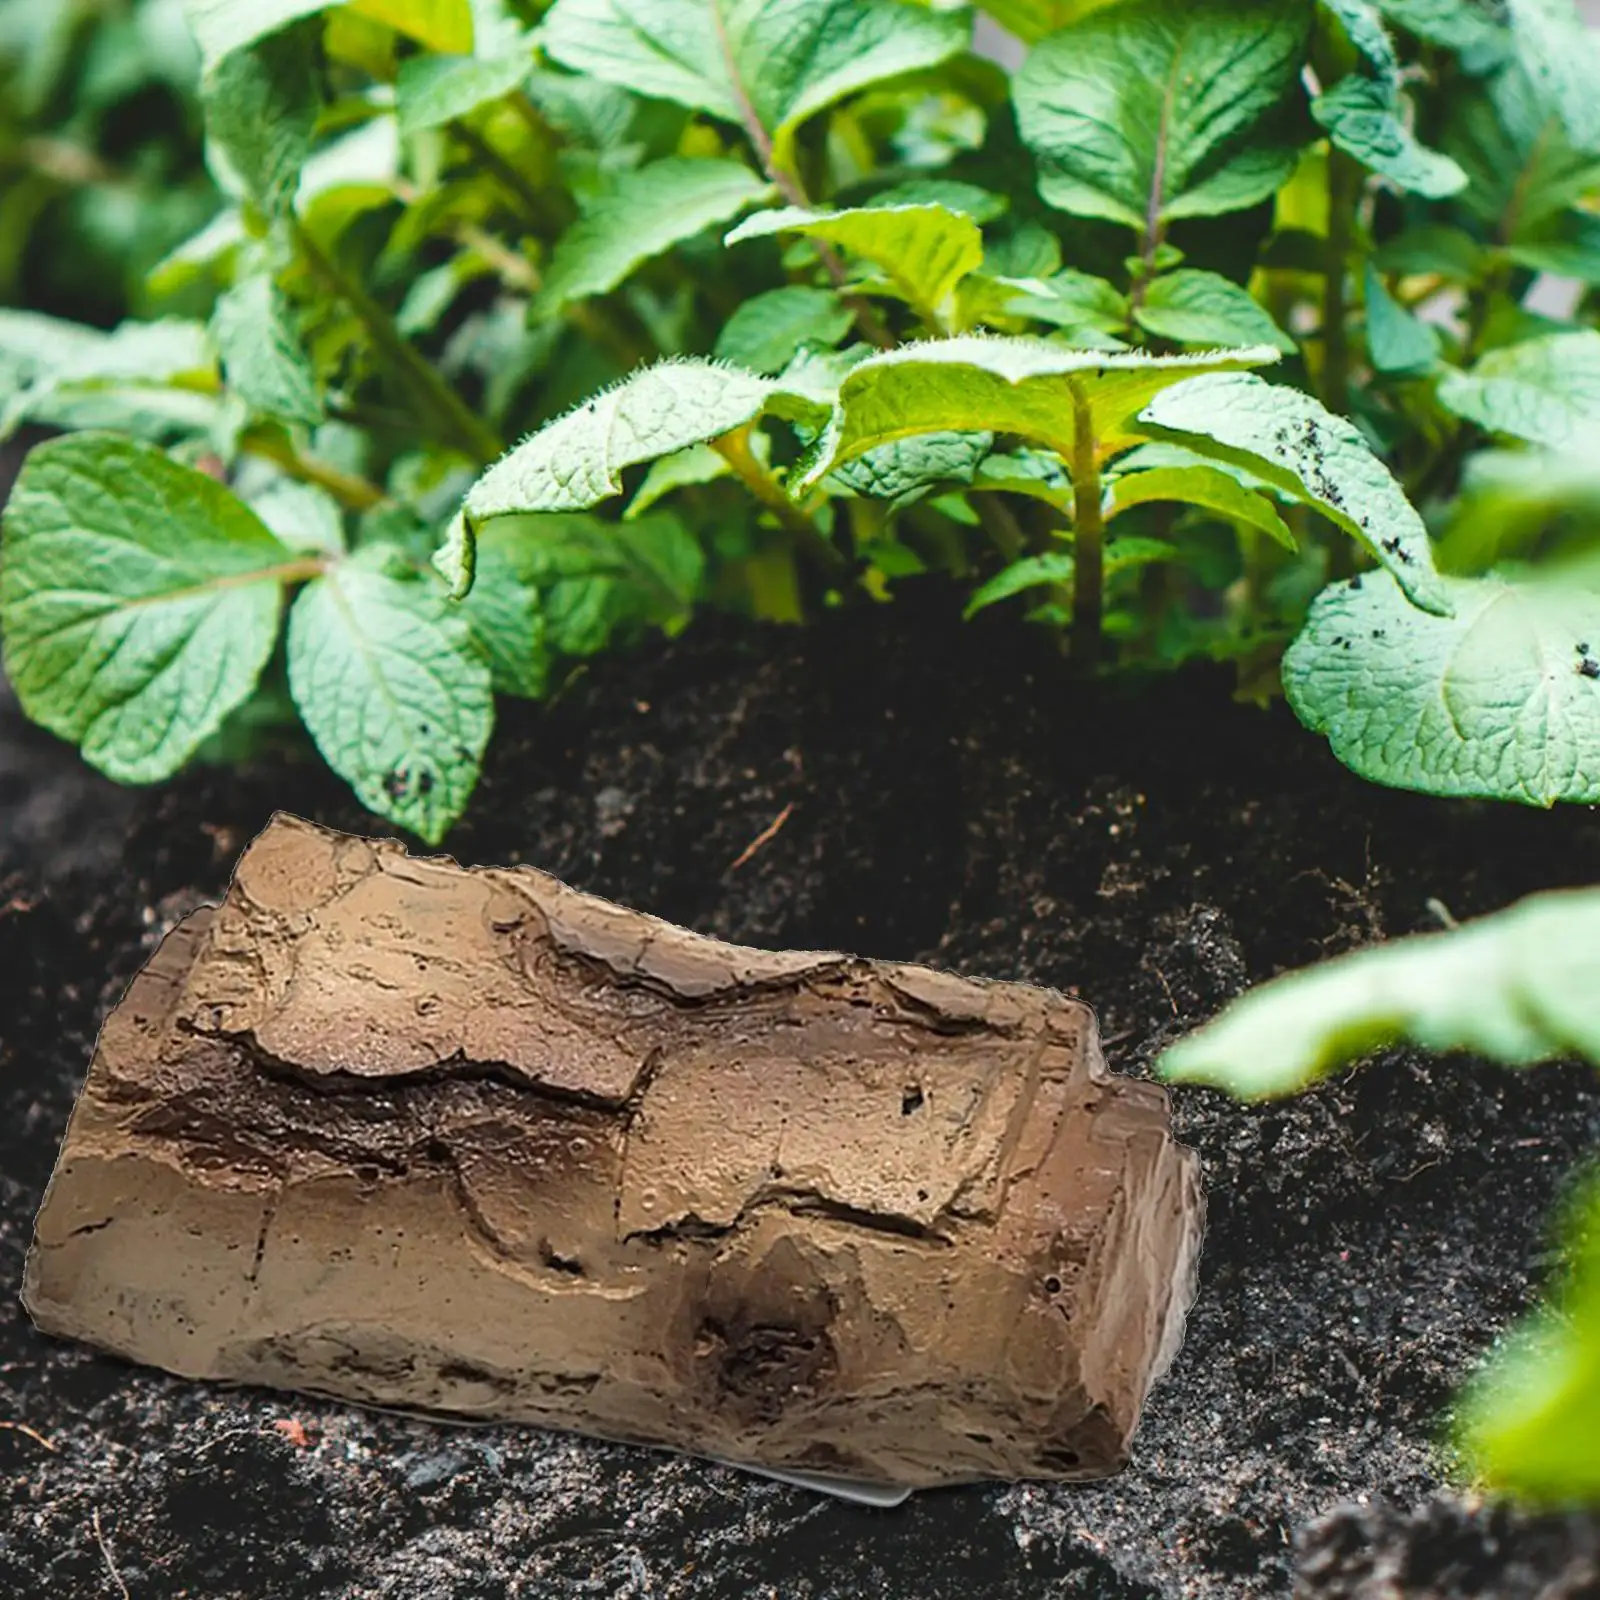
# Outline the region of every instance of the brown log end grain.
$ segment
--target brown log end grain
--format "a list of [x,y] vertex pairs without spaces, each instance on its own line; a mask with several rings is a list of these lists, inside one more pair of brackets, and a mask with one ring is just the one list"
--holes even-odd
[[1090,1479],[1124,1463],[1147,1389],[1174,1353],[1193,1290],[1203,1211],[1196,1157],[1172,1139],[1164,1090],[1106,1072],[1091,1010],[1053,991],[826,953],[771,953],[724,944],[581,893],[538,871],[462,868],[279,815],[242,855],[226,899],[174,928],[105,1024],[37,1223],[23,1298],[38,1327],[186,1376],[277,1386],[373,1404],[571,1429],[774,1468],[912,1488],[987,1478]]

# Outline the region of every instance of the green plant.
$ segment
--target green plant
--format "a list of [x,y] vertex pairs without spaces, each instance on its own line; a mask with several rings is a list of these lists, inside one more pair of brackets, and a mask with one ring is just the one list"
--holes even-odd
[[[1235,661],[1244,694],[1272,693],[1280,655],[1289,701],[1352,767],[1381,782],[1544,803],[1600,798],[1600,686],[1580,645],[1600,647],[1587,521],[1569,531],[1561,575],[1429,534],[1458,516],[1458,484],[1480,456],[1582,446],[1600,408],[1600,343],[1586,299],[1563,321],[1525,303],[1539,270],[1599,282],[1600,63],[1568,0],[998,0],[987,9],[1029,47],[1015,75],[973,54],[967,8],[894,0],[184,0],[199,54],[198,98],[220,210],[138,279],[135,320],[106,331],[24,310],[0,312],[2,420],[68,430],[29,456],[6,515],[0,610],[6,665],[25,709],[121,781],[151,782],[295,715],[368,807],[436,842],[469,800],[497,694],[542,695],[579,659],[642,627],[680,628],[702,603],[795,621],[826,605],[884,599],[904,577],[939,571],[1062,636],[1077,671]],[[171,17],[170,0],[129,0],[102,27]]]
[[[1211,1023],[1166,1050],[1158,1066],[1171,1082],[1213,1084],[1247,1100],[1291,1093],[1385,1045],[1407,1041],[1433,1051],[1463,1050],[1516,1067],[1562,1058],[1582,1058],[1600,1068],[1600,889],[1548,893],[1453,930],[1362,950],[1269,983],[1239,999]],[[1487,1481],[1537,1500],[1600,1499],[1600,1455],[1594,1443],[1600,1420],[1600,1175],[1598,1170],[1574,1194],[1565,1219],[1568,1271],[1552,1303],[1530,1315],[1477,1375],[1463,1396],[1457,1432],[1466,1453]]]

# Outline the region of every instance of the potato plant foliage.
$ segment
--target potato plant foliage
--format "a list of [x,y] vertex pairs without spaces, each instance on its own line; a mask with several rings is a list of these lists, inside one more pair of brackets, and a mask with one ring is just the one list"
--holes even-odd
[[[983,23],[962,5],[881,0],[139,0],[98,26],[71,8],[0,9],[0,56],[38,206],[7,192],[12,221],[62,264],[40,288],[0,257],[0,288],[30,309],[0,310],[0,430],[42,426],[6,511],[0,605],[5,664],[26,711],[119,781],[158,782],[192,759],[232,757],[297,720],[368,807],[436,843],[469,801],[499,695],[543,696],[584,657],[645,627],[680,628],[705,604],[791,621],[834,603],[871,603],[929,571],[1062,637],[1078,673],[1223,659],[1257,699],[1277,689],[1350,767],[1381,783],[1539,803],[1600,798],[1600,619],[1579,517],[1539,488],[1583,454],[1600,409],[1600,345],[1585,286],[1600,281],[1595,47],[1564,0],[1003,0]],[[1481,535],[1450,542],[1476,460],[1516,453],[1537,508],[1516,549]],[[157,87],[171,115],[124,174],[113,132],[124,99]],[[75,270],[89,248],[116,257],[120,282],[85,297]],[[1532,308],[1538,274],[1579,281],[1566,317]],[[108,241],[100,222],[120,192],[130,231]],[[184,167],[185,120],[205,159]]]

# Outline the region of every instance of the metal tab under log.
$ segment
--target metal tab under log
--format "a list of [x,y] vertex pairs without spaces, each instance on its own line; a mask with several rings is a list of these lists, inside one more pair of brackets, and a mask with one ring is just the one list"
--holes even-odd
[[1197,1158],[1173,1141],[1164,1090],[1107,1073],[1089,1007],[1053,991],[835,954],[738,948],[585,895],[532,868],[471,870],[278,815],[241,857],[226,900],[175,927],[105,1024],[37,1223],[24,1300],[40,1328],[193,1378],[269,1385],[371,1404],[568,1429],[885,1490],[995,1478],[1092,1479],[1123,1465],[1148,1387],[1174,1355],[1194,1289],[1203,1215]]

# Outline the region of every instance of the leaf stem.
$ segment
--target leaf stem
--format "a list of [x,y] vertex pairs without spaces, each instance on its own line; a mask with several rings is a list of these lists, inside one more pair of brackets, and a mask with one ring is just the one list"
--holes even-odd
[[247,453],[272,462],[295,480],[321,488],[349,510],[364,511],[384,503],[388,498],[382,489],[368,480],[347,472],[319,458],[301,453],[288,439],[277,433],[255,430],[243,435],[241,446]]
[[485,464],[500,455],[504,447],[492,428],[475,415],[427,359],[402,337],[390,316],[362,285],[348,275],[324,252],[298,218],[292,224],[296,244],[311,273],[334,295],[350,307],[365,325],[377,349],[398,378],[443,431],[445,440]]
[[779,482],[754,454],[749,443],[750,428],[746,425],[712,440],[711,446],[730,466],[734,474],[759,502],[774,514],[782,527],[791,535],[797,545],[825,571],[833,575],[842,575],[849,569],[847,560],[818,530],[813,522],[789,496]]
[[1328,171],[1328,225],[1322,317],[1323,350],[1322,397],[1325,405],[1337,414],[1347,414],[1350,407],[1349,374],[1349,351],[1347,335],[1347,266],[1354,235],[1355,216],[1363,185],[1362,171],[1355,159],[1330,144]]
[[1103,604],[1105,527],[1102,504],[1103,490],[1092,406],[1079,385],[1073,382],[1074,436],[1071,458],[1074,495],[1074,574],[1071,649],[1074,667],[1082,674],[1092,673],[1099,662]]
[[[722,10],[721,0],[712,0],[711,10],[723,62],[742,125],[766,177],[776,185],[791,205],[809,210],[813,203],[796,173],[776,162],[773,140],[755,108],[739,74]],[[848,275],[839,254],[827,242],[815,241],[814,246],[829,276],[855,318],[857,326],[867,340],[881,350],[891,348],[897,343],[876,307],[864,297],[847,292]]]

